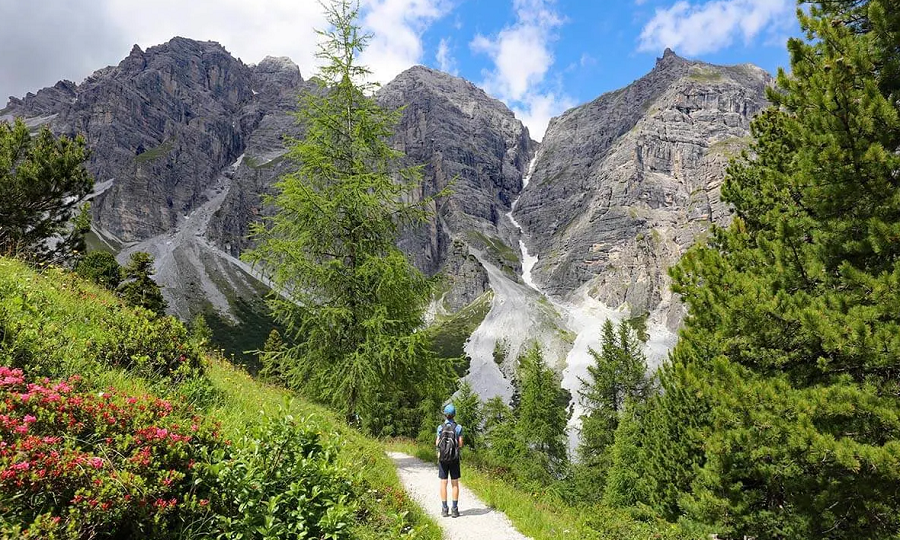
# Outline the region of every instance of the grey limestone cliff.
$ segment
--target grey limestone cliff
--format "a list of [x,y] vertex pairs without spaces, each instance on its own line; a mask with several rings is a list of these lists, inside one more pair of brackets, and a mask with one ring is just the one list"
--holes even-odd
[[652,312],[673,331],[681,323],[682,308],[669,292],[667,270],[698,237],[706,233],[711,223],[725,223],[730,213],[720,199],[719,190],[729,158],[738,154],[749,143],[749,120],[766,105],[765,90],[772,80],[762,69],[749,65],[722,67],[683,59],[668,49],[650,73],[623,89],[603,95],[552,120],[535,161],[533,177],[517,205],[516,218],[524,228],[526,246],[539,259],[533,273],[535,281],[548,293],[563,298],[580,289],[613,308],[626,307],[634,314]]
[[[676,328],[684,312],[668,290],[667,270],[693,241],[730,216],[718,193],[727,161],[747,145],[750,118],[766,104],[764,93],[770,77],[751,65],[724,67],[685,60],[668,50],[650,73],[627,87],[572,109],[552,121],[540,147],[507,107],[464,79],[420,66],[405,71],[375,94],[382,107],[401,111],[392,142],[410,164],[420,165],[424,182],[416,197],[429,198],[449,189],[432,203],[433,215],[426,223],[403,232],[399,245],[425,274],[445,277],[435,312],[446,316],[490,295],[491,310],[465,349],[482,360],[472,367],[501,376],[491,357],[497,340],[506,336],[511,358],[532,339],[540,339],[557,365],[580,343],[580,322],[560,302],[598,301],[610,308],[654,315],[658,322]],[[261,202],[278,178],[296,166],[286,156],[286,139],[303,135],[294,115],[299,96],[314,89],[289,59],[268,57],[257,65],[245,65],[216,43],[177,38],[144,51],[136,46],[121,63],[97,71],[80,84],[67,81],[11,101],[0,113],[0,121],[21,115],[31,128],[47,125],[60,134],[84,133],[93,152],[89,166],[98,183],[94,199],[94,231],[124,258],[136,250],[149,251],[157,260],[157,274],[173,312],[184,318],[210,309],[231,324],[246,318],[246,303],[258,302],[264,289],[238,257],[251,244],[250,225],[272,211]],[[517,222],[522,226],[522,240],[538,261],[532,275],[541,293],[523,281]],[[530,163],[534,168],[529,185],[522,187]],[[499,369],[509,375],[513,357]],[[516,199],[515,222],[509,214]]]

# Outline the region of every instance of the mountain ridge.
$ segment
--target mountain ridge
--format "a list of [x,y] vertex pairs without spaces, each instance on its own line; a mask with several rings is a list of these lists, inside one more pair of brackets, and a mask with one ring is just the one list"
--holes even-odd
[[[480,387],[484,398],[506,387],[514,371],[516,352],[529,341],[518,334],[539,335],[553,364],[563,370],[576,340],[572,330],[597,321],[574,320],[558,306],[570,304],[619,319],[649,313],[661,332],[677,329],[684,311],[668,291],[666,270],[711,223],[728,220],[727,210],[718,200],[718,186],[724,174],[724,151],[709,159],[713,145],[732,153],[741,149],[750,117],[763,106],[768,75],[753,66],[716,66],[686,59],[667,49],[652,71],[625,88],[601,95],[552,119],[543,142],[537,144],[509,108],[467,80],[424,66],[412,66],[380,89],[375,97],[384,108],[402,110],[392,141],[409,163],[423,166],[422,199],[452,187],[452,195],[434,200],[432,218],[420,227],[404,231],[398,244],[427,275],[442,275],[444,283],[431,311],[449,317],[493,290],[492,308],[467,351],[474,356],[472,377],[483,376],[496,382]],[[232,57],[221,44],[178,37],[144,51],[137,46],[117,65],[98,70],[79,85],[69,80],[10,101],[0,120],[23,115],[33,129],[45,124],[58,133],[84,132],[95,151],[88,167],[98,180],[93,209],[93,230],[123,259],[138,249],[155,255],[157,273],[173,312],[186,319],[202,312],[217,314],[226,326],[241,323],[248,302],[260,311],[263,287],[238,257],[249,245],[249,225],[271,211],[260,202],[279,176],[292,170],[283,140],[303,135],[293,116],[299,95],[314,88],[289,58],[271,56],[252,66]],[[523,282],[520,239],[537,259],[533,277],[550,304]],[[497,366],[491,353],[501,338],[514,343],[508,359]],[[501,312],[519,304],[519,313],[509,318]],[[533,168],[530,185],[523,186],[530,164]]]

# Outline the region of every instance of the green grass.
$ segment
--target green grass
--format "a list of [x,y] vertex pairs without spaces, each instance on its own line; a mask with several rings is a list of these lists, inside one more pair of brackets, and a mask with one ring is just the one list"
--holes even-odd
[[135,157],[135,162],[139,164],[148,162],[167,156],[174,148],[174,143],[171,141],[165,141],[163,143],[140,154]]
[[496,237],[485,235],[477,231],[470,231],[466,234],[471,243],[472,242],[483,247],[495,259],[500,262],[503,270],[515,276],[515,268],[520,264],[519,251],[515,250]]
[[717,82],[722,80],[723,76],[721,72],[713,68],[709,67],[696,66],[691,68],[688,77],[691,80],[702,82]]
[[710,144],[708,150],[708,154],[718,155],[722,155],[730,159],[739,156],[744,149],[748,148],[753,139],[749,137],[730,137]]
[[642,342],[646,342],[649,338],[649,334],[647,330],[647,321],[649,317],[649,313],[643,313],[629,319],[626,321],[635,331],[638,337]]
[[392,462],[384,453],[381,444],[350,428],[326,409],[309,403],[288,391],[256,381],[245,371],[229,364],[219,356],[208,354],[202,360],[204,378],[199,379],[201,391],[188,392],[185,385],[198,383],[196,379],[180,384],[136,376],[134,372],[106,365],[95,359],[96,348],[116,337],[115,328],[123,322],[145,317],[148,313],[126,307],[111,293],[64,270],[51,268],[38,272],[15,260],[0,258],[0,365],[20,364],[52,367],[53,378],[79,374],[96,389],[112,388],[129,393],[149,393],[194,406],[206,417],[219,422],[224,439],[236,441],[267,417],[291,415],[339,448],[336,458],[353,487],[359,507],[352,537],[367,540],[396,538],[396,531],[412,527],[420,540],[440,540],[440,529],[403,491]]
[[243,162],[250,168],[255,170],[272,168],[276,166],[286,159],[286,154],[282,155],[263,163],[259,163],[256,158],[250,156],[246,156]]
[[464,346],[466,341],[482,322],[490,310],[493,298],[493,291],[487,291],[470,304],[450,317],[439,317],[428,330],[432,338],[432,349],[439,358],[458,358],[464,355]]

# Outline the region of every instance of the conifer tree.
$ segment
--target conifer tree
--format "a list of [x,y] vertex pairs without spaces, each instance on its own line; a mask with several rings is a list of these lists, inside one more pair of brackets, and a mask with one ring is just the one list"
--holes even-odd
[[279,293],[271,296],[272,311],[294,345],[284,354],[284,371],[291,385],[338,408],[349,420],[379,432],[409,425],[413,418],[384,417],[418,405],[429,392],[445,395],[454,382],[449,364],[435,359],[421,326],[432,286],[395,245],[401,227],[423,221],[429,200],[416,202],[421,169],[403,165],[402,155],[388,144],[399,114],[381,109],[371,96],[377,86],[366,81],[370,71],[356,62],[369,39],[357,26],[358,4],[347,0],[336,0],[324,5],[330,29],[319,32],[322,42],[317,57],[324,63],[315,79],[321,88],[304,96],[297,116],[306,129],[304,139],[294,142],[287,155],[298,163],[298,169],[276,183],[276,194],[266,200],[277,210],[273,217],[253,229],[258,245],[245,256],[272,281]]
[[473,390],[471,386],[468,382],[464,382],[460,387],[453,400],[457,410],[456,416],[456,420],[465,430],[465,440],[466,446],[474,450],[480,448],[484,420],[482,406],[479,396]]
[[154,259],[146,252],[136,252],[131,255],[128,264],[122,269],[123,279],[117,290],[119,296],[129,305],[145,308],[161,316],[165,314],[167,306],[159,286],[152,278]]
[[259,360],[261,367],[259,375],[264,380],[274,383],[286,383],[282,369],[284,365],[283,358],[285,347],[281,334],[277,329],[273,328],[270,332],[263,347],[262,351],[259,351]]
[[77,263],[75,270],[79,275],[96,283],[110,290],[115,290],[121,281],[122,269],[116,260],[114,255],[103,251],[95,251],[88,254]]
[[900,338],[900,118],[897,100],[898,22],[896,1],[819,2],[798,14],[806,39],[790,39],[791,73],[779,72],[777,91],[768,92],[774,106],[754,119],[752,151],[730,167],[722,198],[734,205],[735,217],[730,228],[716,231],[709,242],[690,251],[673,271],[674,287],[688,303],[691,314],[663,378],[666,391],[651,403],[653,410],[643,428],[647,449],[637,464],[657,498],[649,502],[672,517],[681,513],[716,526],[722,538],[894,538],[900,533]]
[[582,388],[578,393],[586,412],[582,417],[581,442],[579,446],[579,456],[581,461],[593,469],[602,472],[609,464],[607,450],[613,442],[620,415],[628,399],[639,403],[646,399],[649,387],[646,360],[636,333],[630,325],[623,322],[616,329],[611,321],[607,320],[603,326],[600,352],[588,349],[595,362],[587,367],[590,380],[580,380]]
[[192,320],[190,326],[190,334],[193,341],[201,348],[206,348],[211,343],[212,335],[212,331],[208,324],[204,315],[202,314],[197,314]]
[[515,412],[517,417],[516,428],[520,438],[528,448],[535,451],[546,458],[551,468],[565,462],[567,457],[566,430],[568,416],[565,405],[568,401],[564,391],[561,387],[559,376],[547,365],[539,346],[533,346],[519,360],[519,367],[518,371],[521,388],[520,402]]
[[12,124],[0,122],[0,226],[0,254],[18,256],[29,261],[61,263],[75,259],[78,252],[84,252],[84,235],[90,227],[89,206],[81,201],[92,191],[94,180],[83,166],[89,155],[84,139],[80,136],[73,139],[64,136],[56,137],[44,126],[37,135],[32,136],[20,118]]

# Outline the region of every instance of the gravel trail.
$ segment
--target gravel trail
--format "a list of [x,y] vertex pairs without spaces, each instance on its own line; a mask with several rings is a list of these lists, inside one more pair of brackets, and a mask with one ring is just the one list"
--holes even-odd
[[[459,518],[440,517],[439,481],[437,475],[437,466],[402,453],[391,452],[387,453],[394,461],[401,481],[408,494],[434,518],[442,528],[445,540],[531,540],[515,530],[508,518],[500,512],[488,507],[461,483],[460,487]],[[465,465],[463,461],[462,480],[465,481]],[[451,488],[448,484],[448,496]]]

